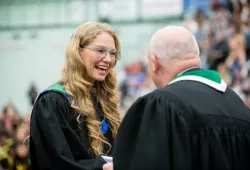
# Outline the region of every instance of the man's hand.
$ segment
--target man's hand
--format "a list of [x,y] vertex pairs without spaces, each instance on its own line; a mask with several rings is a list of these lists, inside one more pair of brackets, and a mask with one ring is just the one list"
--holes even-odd
[[103,170],[113,170],[113,163],[107,163],[103,165]]

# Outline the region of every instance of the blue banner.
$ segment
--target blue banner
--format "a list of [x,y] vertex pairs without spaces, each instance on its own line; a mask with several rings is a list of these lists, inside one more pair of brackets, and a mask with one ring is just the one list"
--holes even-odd
[[210,5],[211,0],[184,0],[184,13],[195,13],[198,8],[202,10],[206,13],[210,12],[209,11]]
[[[210,6],[210,5],[212,1],[213,0],[184,0],[184,13],[195,13],[198,8],[205,12],[207,14],[209,14]],[[219,3],[225,4],[226,2],[226,0],[218,0],[221,2]]]

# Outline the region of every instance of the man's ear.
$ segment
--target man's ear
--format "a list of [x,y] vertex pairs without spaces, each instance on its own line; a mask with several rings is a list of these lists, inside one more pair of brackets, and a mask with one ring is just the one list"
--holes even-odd
[[152,70],[155,74],[160,68],[160,64],[159,59],[156,55],[152,55],[151,57],[152,61]]

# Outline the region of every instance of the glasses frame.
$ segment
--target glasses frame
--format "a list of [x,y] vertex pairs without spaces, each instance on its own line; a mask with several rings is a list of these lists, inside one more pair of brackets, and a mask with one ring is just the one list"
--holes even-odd
[[[108,52],[111,58],[112,59],[111,55],[112,54],[110,53],[115,51],[112,49],[107,49],[106,47],[100,46],[81,46],[79,47],[89,49],[95,52],[95,54],[99,52],[95,51],[99,48],[102,48],[106,50],[105,55],[101,58],[105,58],[107,56]],[[120,53],[119,51],[116,51],[117,55],[116,53],[116,58],[112,60],[118,61],[116,60],[119,60],[121,58]]]

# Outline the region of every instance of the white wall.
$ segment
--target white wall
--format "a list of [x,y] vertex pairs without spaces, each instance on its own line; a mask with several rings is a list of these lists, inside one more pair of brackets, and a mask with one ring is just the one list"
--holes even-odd
[[0,32],[0,76],[1,80],[0,93],[1,94],[0,101],[0,108],[4,106],[10,98],[13,102],[16,106],[19,111],[23,114],[27,111],[29,107],[28,98],[27,94],[30,83],[33,82],[37,85],[38,89],[41,90],[48,86],[52,83],[56,81],[60,78],[60,72],[63,65],[64,59],[64,48],[66,44],[68,39],[71,35],[72,30],[56,30],[48,30],[44,31],[38,31],[38,39],[32,40],[28,37],[30,32],[24,31],[20,32],[20,40],[12,40],[12,33],[6,32]]

